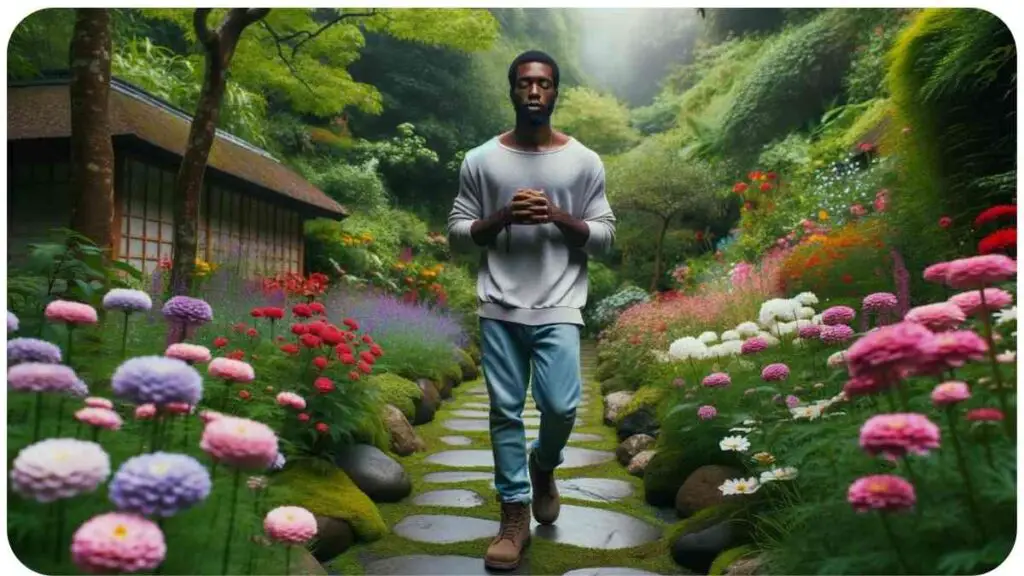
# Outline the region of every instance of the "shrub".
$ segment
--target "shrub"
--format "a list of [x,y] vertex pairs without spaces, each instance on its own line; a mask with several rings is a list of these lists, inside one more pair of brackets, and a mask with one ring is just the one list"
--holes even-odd
[[356,486],[354,482],[340,469],[333,466],[327,467],[315,467],[310,464],[303,463],[288,468],[275,479],[275,490],[271,491],[271,497],[278,505],[299,505],[318,515],[343,519],[350,524],[358,542],[368,543],[378,540],[388,533],[388,527],[374,502]]
[[614,322],[620,313],[635,304],[649,301],[650,297],[643,289],[633,286],[627,286],[614,294],[600,301],[594,309],[592,319],[598,326],[602,327],[607,326]]
[[422,390],[412,381],[397,375],[388,373],[372,376],[368,381],[380,390],[381,401],[399,408],[410,422],[415,419],[415,402],[422,398]]

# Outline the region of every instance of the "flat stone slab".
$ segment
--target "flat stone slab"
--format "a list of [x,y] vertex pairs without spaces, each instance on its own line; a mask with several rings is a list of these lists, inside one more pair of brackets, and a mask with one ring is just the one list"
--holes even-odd
[[640,546],[659,539],[662,534],[661,528],[654,526],[634,517],[621,513],[593,508],[562,504],[558,522],[552,525],[544,526],[534,524],[533,536],[559,543],[591,549],[622,549]]
[[464,409],[470,409],[489,410],[491,404],[483,402],[468,402],[462,405]]
[[413,500],[413,504],[421,506],[435,506],[459,508],[471,508],[483,505],[485,502],[484,498],[475,492],[463,489],[452,489],[450,490],[439,490],[423,493],[416,496]]
[[[497,533],[500,522],[463,516],[441,515],[413,515],[405,518],[393,527],[393,532],[402,537],[414,541],[438,544],[454,543],[493,538]],[[421,572],[417,570],[409,573],[420,574]]]
[[[454,418],[443,421],[443,427],[449,430],[461,432],[480,432],[485,433],[489,432],[489,420]],[[604,440],[602,436],[591,433],[582,433],[572,432],[568,441],[573,442],[592,442]],[[530,440],[537,438],[539,434],[539,427],[532,427],[525,423],[525,432],[526,438]],[[578,420],[577,425],[582,425]]]
[[594,502],[613,502],[629,497],[635,491],[631,483],[625,481],[600,478],[568,478],[566,479],[557,479],[556,483],[561,497]]
[[443,556],[425,555],[415,555],[401,556],[377,560],[367,563],[364,567],[364,573],[369,576],[407,576],[413,574],[427,576],[449,576],[453,575],[468,576],[483,576],[491,574],[529,574],[527,555],[516,571],[508,571],[492,572],[485,569],[482,554],[478,557],[471,557],[448,555]]
[[449,472],[439,472],[429,473],[424,476],[424,481],[430,483],[455,483],[472,481],[489,480],[493,482],[494,474],[490,472],[479,472],[475,471],[457,472]]
[[[484,409],[460,409],[458,410],[453,410],[451,414],[462,418],[489,419],[489,411]],[[539,410],[533,409],[524,409],[522,415],[525,418],[539,418],[541,415]]]
[[583,568],[567,572],[562,576],[661,576],[656,573],[624,567],[595,567],[593,568]]
[[444,436],[439,439],[444,443],[448,445],[457,446],[464,446],[472,444],[472,439],[465,436],[452,435],[450,436]]
[[[492,450],[451,450],[430,455],[426,458],[427,462],[455,467],[494,467]],[[559,469],[563,469],[590,466],[603,463],[614,459],[615,455],[611,452],[569,446],[564,449],[564,461]]]

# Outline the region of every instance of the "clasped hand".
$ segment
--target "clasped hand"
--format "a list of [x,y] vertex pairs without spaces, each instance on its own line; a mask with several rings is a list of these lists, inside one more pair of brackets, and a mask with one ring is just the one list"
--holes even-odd
[[510,203],[513,224],[530,225],[549,223],[556,209],[551,203],[549,199],[543,191],[531,189],[519,189]]

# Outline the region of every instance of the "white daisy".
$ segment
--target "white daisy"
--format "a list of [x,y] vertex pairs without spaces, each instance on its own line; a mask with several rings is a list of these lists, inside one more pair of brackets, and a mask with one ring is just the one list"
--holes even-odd
[[725,496],[755,493],[760,487],[760,485],[755,477],[749,478],[741,478],[726,480],[719,488],[723,495]]
[[742,422],[742,425],[747,426],[754,426],[760,423],[759,421],[751,419],[747,419]]
[[821,325],[823,321],[822,320],[822,315],[820,314],[815,314],[811,319],[812,324]]
[[789,409],[791,414],[792,418],[796,420],[801,419],[806,419],[813,420],[821,417],[824,407],[820,405],[812,405],[808,406],[799,406]]
[[1017,317],[1016,305],[999,311],[995,313],[996,325],[1000,325],[1012,322],[1016,323]]
[[771,347],[776,346],[780,344],[780,340],[770,333],[765,331],[762,331],[757,334],[758,337],[765,341],[768,346]]
[[782,468],[775,468],[761,473],[760,480],[761,484],[773,481],[785,481],[795,479],[798,475],[797,469],[793,467],[784,467]]
[[827,361],[827,365],[831,368],[836,368],[841,366],[845,364],[846,360],[845,356],[844,351],[838,351],[829,356]]
[[724,451],[732,451],[745,452],[750,448],[751,444],[749,440],[742,436],[730,436],[723,438],[720,442],[720,448]]

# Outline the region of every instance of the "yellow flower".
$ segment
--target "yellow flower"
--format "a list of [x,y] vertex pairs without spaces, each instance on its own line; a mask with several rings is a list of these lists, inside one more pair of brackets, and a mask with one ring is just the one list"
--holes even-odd
[[818,214],[818,219],[822,221],[825,221],[829,219],[829,214],[824,210],[820,210]]

